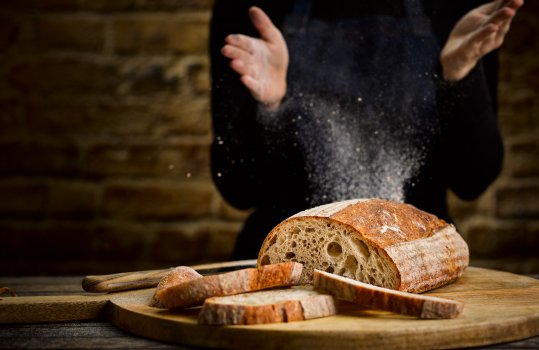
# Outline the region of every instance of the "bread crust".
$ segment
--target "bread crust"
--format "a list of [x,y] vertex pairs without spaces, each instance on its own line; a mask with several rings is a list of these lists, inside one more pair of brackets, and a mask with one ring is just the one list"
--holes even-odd
[[[378,199],[358,199],[328,204],[301,212],[280,223],[269,233],[261,247],[258,258],[258,265],[288,261],[295,261],[294,251],[288,253],[289,257],[273,253],[285,239],[282,237],[295,228],[315,222],[339,228],[346,233],[348,241],[356,241],[369,246],[369,252],[374,252],[379,256],[389,281],[382,285],[387,288],[416,293],[424,292],[451,282],[459,278],[469,264],[469,254],[467,245],[452,225],[447,223],[433,215],[420,210],[411,205]],[[299,261],[305,264],[304,275],[301,282],[312,282],[312,272],[314,268],[326,270],[328,266],[317,266],[315,261],[319,257],[313,251],[313,259],[303,257]],[[299,246],[289,250],[311,249],[321,252],[330,247],[308,246]],[[369,280],[362,281],[377,284]]]
[[462,302],[447,299],[410,293],[383,288],[357,281],[344,277],[318,270],[315,270],[313,283],[315,289],[323,293],[329,293],[340,299],[354,303],[370,309],[383,310],[416,317],[430,319],[440,319],[455,318],[461,314],[464,306]]
[[207,299],[204,304],[198,317],[198,323],[209,325],[246,325],[300,321],[334,315],[337,311],[335,301],[331,295],[314,292],[313,289],[297,288],[255,292],[227,297],[216,297]]
[[415,293],[419,293],[434,289],[454,281],[461,277],[465,269],[469,263],[469,257],[468,246],[455,229],[454,225],[448,225],[427,238],[386,247],[385,251],[390,257],[393,263],[398,268],[400,279],[400,284],[398,290]]
[[256,268],[250,268],[214,275],[206,276],[166,288],[156,293],[156,296],[161,302],[164,307],[169,309],[190,307],[200,305],[208,298],[218,296],[230,295],[276,287],[296,285],[299,281],[303,265],[295,262],[284,262],[275,264],[263,266]]
[[159,299],[158,300],[157,294],[163,290],[173,286],[178,285],[182,283],[202,277],[198,272],[191,268],[187,266],[178,266],[171,271],[163,277],[160,281],[157,286],[153,297],[150,303],[150,307],[151,306],[162,308],[164,307]]

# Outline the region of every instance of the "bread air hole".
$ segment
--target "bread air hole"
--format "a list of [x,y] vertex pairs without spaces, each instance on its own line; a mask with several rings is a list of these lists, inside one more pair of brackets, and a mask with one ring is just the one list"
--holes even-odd
[[296,254],[292,252],[288,252],[285,254],[285,258],[287,259],[291,259],[295,258]]
[[342,253],[343,250],[341,245],[339,243],[335,242],[332,242],[328,244],[327,248],[327,252],[331,257],[335,258],[339,257]]
[[345,263],[345,267],[350,273],[355,274],[358,268],[358,262],[356,258],[354,256],[350,255],[346,257]]
[[358,239],[353,238],[351,241],[356,247],[359,253],[362,255],[367,259],[370,257],[370,251],[367,245],[362,241]]
[[261,260],[261,265],[266,265],[270,264],[270,259],[268,255],[264,255]]

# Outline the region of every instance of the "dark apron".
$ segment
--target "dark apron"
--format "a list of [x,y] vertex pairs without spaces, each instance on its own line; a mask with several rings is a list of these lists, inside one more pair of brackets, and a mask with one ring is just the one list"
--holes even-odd
[[399,18],[381,15],[327,22],[309,17],[310,1],[295,2],[294,11],[285,21],[282,30],[290,50],[290,62],[288,78],[290,102],[294,113],[289,120],[289,143],[300,149],[308,179],[308,206],[352,198],[377,197],[401,201],[406,200],[406,193],[414,186],[416,177],[422,170],[439,131],[439,124],[436,108],[436,87],[433,77],[438,60],[439,46],[430,29],[429,19],[425,17],[420,0],[405,0],[405,17]]

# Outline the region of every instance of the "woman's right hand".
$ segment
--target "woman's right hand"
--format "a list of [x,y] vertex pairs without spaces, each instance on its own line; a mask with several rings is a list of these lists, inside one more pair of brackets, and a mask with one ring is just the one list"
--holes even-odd
[[260,38],[255,38],[240,34],[230,34],[225,39],[225,44],[221,50],[224,56],[231,59],[230,65],[232,69],[238,73],[243,84],[248,88],[255,100],[272,110],[278,109],[286,93],[287,86],[286,78],[289,60],[287,45],[281,33],[266,14],[259,7],[250,7],[249,12],[251,22],[260,34]]

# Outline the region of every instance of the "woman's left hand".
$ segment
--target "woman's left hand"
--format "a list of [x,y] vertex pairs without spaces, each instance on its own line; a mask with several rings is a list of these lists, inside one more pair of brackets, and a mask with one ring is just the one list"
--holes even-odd
[[465,77],[475,66],[482,57],[501,46],[504,40],[506,34],[509,30],[511,22],[518,10],[523,4],[523,0],[497,0],[478,7],[472,10],[462,17],[453,28],[446,43],[443,48],[441,53],[440,60],[443,70],[444,79],[448,81],[458,81]]

